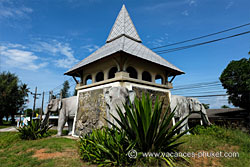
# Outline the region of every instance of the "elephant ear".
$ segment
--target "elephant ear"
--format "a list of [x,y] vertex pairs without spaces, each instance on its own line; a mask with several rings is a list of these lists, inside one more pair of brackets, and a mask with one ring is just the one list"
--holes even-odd
[[58,105],[58,110],[61,110],[62,106],[62,98],[60,98]]
[[104,96],[105,98],[106,103],[109,105],[110,105],[111,101],[109,93],[109,89],[108,91],[106,91]]
[[132,104],[134,103],[134,101],[136,94],[132,89],[130,92],[129,90],[129,99]]
[[189,110],[192,111],[193,109],[194,102],[192,98],[187,98],[189,106]]

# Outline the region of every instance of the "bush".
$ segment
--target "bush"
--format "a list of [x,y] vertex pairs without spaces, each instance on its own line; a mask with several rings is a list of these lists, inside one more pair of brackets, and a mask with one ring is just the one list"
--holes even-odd
[[125,134],[124,132],[119,132],[114,129],[110,129],[106,127],[103,127],[105,128],[93,130],[90,134],[80,137],[80,154],[82,159],[93,163],[108,166],[115,166],[128,165],[133,163],[134,159],[130,159],[127,155],[128,151],[134,146],[130,145],[128,140],[126,139]]
[[224,139],[226,136],[226,129],[220,127],[215,125],[208,126],[206,127],[199,125],[197,125],[191,132],[192,134],[197,135],[206,135],[217,136],[215,137]]
[[21,139],[30,140],[34,140],[45,137],[50,136],[50,132],[49,134],[48,131],[51,127],[52,126],[46,125],[42,127],[41,126],[41,121],[36,121],[32,120],[31,123],[31,124],[23,126],[24,127],[17,128],[17,129],[20,133],[20,137]]
[[[118,106],[117,110],[119,117],[119,119],[112,115],[119,125],[119,127],[107,120],[111,124],[117,129],[121,132],[124,130],[127,137],[130,141],[135,143],[135,149],[139,154],[137,155],[142,155],[142,152],[176,152],[178,146],[183,143],[178,141],[178,139],[189,131],[185,131],[179,134],[181,128],[186,125],[182,125],[183,121],[188,118],[187,117],[177,122],[175,126],[172,126],[172,119],[174,116],[174,110],[172,113],[169,105],[166,111],[163,110],[163,103],[158,101],[157,97],[153,109],[152,106],[152,101],[147,94],[147,98],[143,95],[141,101],[135,98],[135,103],[133,106],[130,102],[130,105],[124,105],[125,110],[125,114],[123,114],[121,109]],[[161,157],[166,163],[171,166],[175,164],[174,161],[177,160],[173,157]]]

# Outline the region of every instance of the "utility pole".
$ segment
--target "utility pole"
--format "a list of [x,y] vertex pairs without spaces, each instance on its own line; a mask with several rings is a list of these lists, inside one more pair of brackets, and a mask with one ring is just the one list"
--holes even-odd
[[37,86],[35,89],[35,93],[31,92],[32,96],[33,94],[34,101],[33,106],[33,110],[31,118],[31,121],[34,115],[36,102],[36,99],[38,99],[37,96],[42,94],[38,94],[37,91]]
[[42,104],[40,112],[40,122],[42,119],[43,108],[44,102],[44,93],[43,91],[42,98]]
[[53,92],[54,91],[49,91],[49,102],[52,100]]

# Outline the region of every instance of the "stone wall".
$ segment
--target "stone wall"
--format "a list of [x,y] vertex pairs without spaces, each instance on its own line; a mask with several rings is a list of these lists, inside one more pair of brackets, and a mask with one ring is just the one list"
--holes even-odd
[[104,92],[108,89],[106,88],[102,89],[98,89],[79,93],[78,105],[78,109],[74,126],[75,126],[74,135],[80,136],[82,134],[86,134],[90,132],[94,129],[99,128],[107,124],[104,118],[106,118],[106,105],[104,97]]
[[132,90],[135,91],[136,95],[136,97],[141,99],[143,93],[146,96],[148,94],[152,100],[152,104],[154,107],[155,100],[156,102],[156,97],[158,97],[158,101],[162,102],[163,100],[163,110],[166,111],[170,103],[169,93],[167,92],[158,91],[150,89],[146,89],[137,87],[132,87]]
[[[105,88],[99,89],[82,92],[79,92],[78,105],[78,110],[76,115],[73,134],[77,136],[79,136],[83,134],[86,134],[92,131],[92,129],[100,128],[103,126],[107,126],[107,121],[103,118],[107,118],[107,106],[105,100],[104,93],[111,87],[107,87]],[[133,86],[131,90],[135,91],[137,98],[141,98],[143,93],[146,94],[144,95],[149,94],[152,99],[152,100],[153,107],[157,96],[158,96],[159,101],[164,101],[163,108],[166,112],[166,110],[170,102],[169,99],[169,93],[167,92],[158,91],[150,89],[146,89]]]

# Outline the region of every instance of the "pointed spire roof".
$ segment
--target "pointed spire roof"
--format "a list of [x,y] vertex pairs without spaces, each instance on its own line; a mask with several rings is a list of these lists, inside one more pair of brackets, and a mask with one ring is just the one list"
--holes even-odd
[[87,65],[95,62],[116,53],[121,51],[148,61],[162,66],[172,71],[172,75],[179,75],[184,74],[184,72],[148,48],[141,43],[141,40],[124,5],[123,5],[121,10],[115,22],[109,35],[105,45],[100,48],[77,64],[65,73],[67,75],[75,75],[75,72],[81,68]]
[[125,6],[124,4],[121,9],[111,30],[106,42],[110,42],[122,36],[125,36],[137,42],[142,42],[131,19]]

